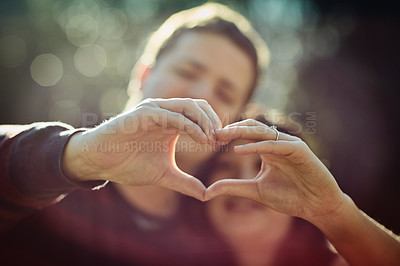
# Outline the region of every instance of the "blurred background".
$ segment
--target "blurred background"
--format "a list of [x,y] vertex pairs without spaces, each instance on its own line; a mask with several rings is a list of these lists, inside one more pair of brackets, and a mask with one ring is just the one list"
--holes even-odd
[[[302,129],[311,139],[313,149],[333,173],[342,189],[352,197],[361,209],[396,233],[400,233],[400,204],[399,157],[398,92],[400,85],[400,10],[397,3],[386,1],[370,1],[264,0],[233,0],[229,1],[215,1],[228,5],[248,17],[256,29],[267,43],[271,51],[271,63],[267,73],[266,83],[260,84],[255,100],[285,113],[302,124]],[[111,1],[89,0],[70,1],[58,0],[1,0],[0,8],[0,123],[31,123],[37,121],[60,121],[76,126],[92,126],[121,111],[128,98],[126,90],[132,68],[140,55],[149,36],[165,19],[175,12],[201,4],[206,1],[164,0],[115,0]],[[81,117],[87,113],[95,117],[92,125],[84,124]]]

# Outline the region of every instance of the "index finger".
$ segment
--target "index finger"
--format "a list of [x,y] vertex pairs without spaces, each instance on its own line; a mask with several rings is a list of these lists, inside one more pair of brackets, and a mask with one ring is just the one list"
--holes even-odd
[[[259,124],[254,126],[233,126],[224,128],[216,131],[216,135],[219,141],[225,142],[230,141],[236,139],[246,139],[258,141],[271,140],[276,140],[277,136],[276,130],[269,127],[265,125],[260,126]],[[297,141],[299,138],[285,133],[279,132],[279,140]]]

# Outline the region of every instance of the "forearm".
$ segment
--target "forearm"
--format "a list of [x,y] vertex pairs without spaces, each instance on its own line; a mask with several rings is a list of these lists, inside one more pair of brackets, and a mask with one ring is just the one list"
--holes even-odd
[[38,208],[50,201],[52,201],[61,195],[80,187],[89,188],[91,184],[87,185],[84,183],[76,183],[64,174],[61,168],[61,160],[64,148],[70,137],[76,130],[68,125],[61,123],[34,123],[36,124],[22,126],[16,125],[0,126],[0,132],[4,136],[0,144],[1,160],[1,182],[0,197],[13,204]]
[[313,222],[325,235],[341,255],[351,265],[389,265],[400,265],[400,242],[399,237],[395,235],[361,211],[348,196],[339,212],[324,218],[318,219]]
[[[56,193],[53,189],[48,190],[46,185],[48,179],[56,183],[58,178],[58,159],[67,136],[54,139],[56,133],[73,129],[67,125],[57,123],[42,123],[44,124],[20,125],[1,125],[0,130],[0,231],[6,230],[10,226],[30,213],[35,210],[56,202],[61,199],[64,189]],[[40,145],[46,143],[45,147]]]

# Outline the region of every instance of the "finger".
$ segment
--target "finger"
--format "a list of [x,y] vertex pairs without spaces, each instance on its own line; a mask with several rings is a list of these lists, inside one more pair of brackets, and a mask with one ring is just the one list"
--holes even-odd
[[228,125],[224,128],[227,128],[239,126],[267,126],[261,122],[258,121],[253,119],[244,119],[246,120],[239,121]]
[[158,185],[181,193],[195,198],[199,200],[204,201],[204,196],[206,188],[205,187],[200,180],[190,175],[185,173],[178,169],[174,169],[174,170],[163,177],[160,181]]
[[[208,137],[198,125],[180,113],[174,112],[165,109],[159,110],[161,109],[154,108],[154,112],[160,115],[152,115],[151,117],[155,123],[165,129],[165,133],[172,128],[174,128],[186,133],[195,141],[201,143],[208,143]],[[162,119],[154,119],[159,117]]]
[[200,127],[207,136],[209,141],[207,142],[212,142],[215,137],[212,131],[214,127],[211,120],[208,116],[198,104],[192,99],[188,98],[183,99],[177,98],[172,99],[159,99],[155,101],[159,107],[165,109],[182,114],[189,119],[200,126]]
[[260,202],[257,186],[257,181],[254,179],[224,179],[216,182],[207,188],[204,198],[205,201],[209,200],[217,196],[222,195],[226,195],[243,197],[254,200]]
[[[263,140],[275,140],[277,137],[277,132],[273,129],[263,124],[264,125],[244,126],[235,126],[221,129],[216,131],[216,134],[218,141],[230,141],[234,139],[246,139],[258,141]],[[300,139],[285,133],[279,132],[279,140],[288,140],[295,141]]]
[[234,147],[234,151],[239,154],[243,155],[256,153],[259,154],[271,154],[283,156],[288,156],[293,154],[298,148],[298,141],[272,141],[268,140],[254,143],[250,143],[242,145],[238,145]]
[[214,126],[214,129],[217,129],[222,128],[222,123],[219,117],[208,103],[206,100],[199,99],[195,99],[196,102],[208,116],[211,120]]

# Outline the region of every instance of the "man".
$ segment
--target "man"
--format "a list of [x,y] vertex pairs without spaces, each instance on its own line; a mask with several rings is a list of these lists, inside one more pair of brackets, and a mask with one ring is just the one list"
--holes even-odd
[[[0,149],[2,161],[1,176],[2,224],[6,231],[2,236],[1,250],[5,258],[15,263],[36,262],[55,264],[89,263],[146,264],[186,264],[190,262],[201,264],[220,259],[217,254],[204,256],[206,247],[211,249],[205,236],[197,235],[184,225],[184,215],[179,211],[181,196],[172,189],[204,201],[205,187],[199,180],[179,169],[175,162],[175,145],[180,132],[185,135],[180,139],[181,147],[188,147],[187,152],[177,156],[179,167],[191,174],[200,163],[205,160],[216,143],[215,130],[233,121],[250,97],[261,71],[267,60],[268,54],[266,47],[243,17],[222,5],[207,4],[200,7],[175,14],[154,34],[136,68],[133,82],[142,93],[145,100],[135,107],[93,129],[74,129],[65,124],[41,123],[25,126],[14,126],[2,127],[3,136]],[[109,185],[98,192],[76,191],[54,206],[64,196],[80,187],[89,188],[101,187],[106,180],[120,185]],[[28,214],[47,205],[51,206],[24,219]],[[207,152],[202,153],[192,152],[190,147]]]

